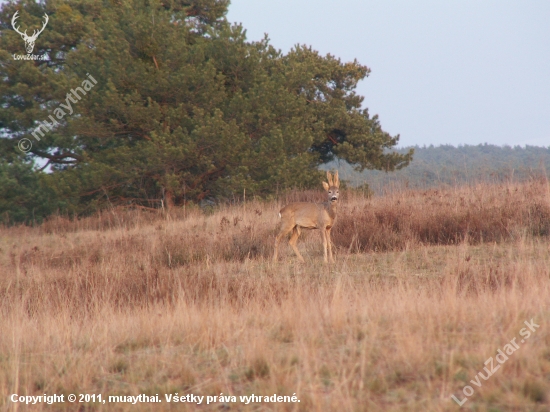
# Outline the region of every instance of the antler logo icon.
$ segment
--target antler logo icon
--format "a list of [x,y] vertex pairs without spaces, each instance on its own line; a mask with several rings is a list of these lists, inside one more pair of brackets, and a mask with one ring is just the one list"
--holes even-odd
[[32,54],[35,44],[35,42],[38,36],[45,28],[49,20],[48,14],[44,14],[44,22],[42,28],[39,30],[34,30],[33,35],[28,37],[26,29],[25,32],[21,32],[18,27],[15,26],[15,20],[19,17],[18,15],[19,11],[16,11],[12,18],[12,25],[15,31],[20,34],[25,42],[25,47],[28,54]]

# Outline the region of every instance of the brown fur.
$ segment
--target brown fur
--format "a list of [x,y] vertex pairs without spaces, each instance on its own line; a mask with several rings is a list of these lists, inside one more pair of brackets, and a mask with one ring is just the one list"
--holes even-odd
[[328,198],[326,203],[312,203],[300,202],[288,204],[280,210],[281,224],[280,230],[276,238],[273,260],[277,262],[278,254],[278,246],[282,238],[291,231],[292,233],[289,242],[300,261],[305,261],[295,245],[301,232],[301,228],[310,229],[320,229],[323,241],[324,259],[325,263],[334,263],[331,245],[330,236],[331,230],[335,222],[337,213],[337,202],[339,194],[339,183],[338,172],[336,171],[333,178],[328,171],[327,176],[328,183],[323,182],[323,186],[327,192]]

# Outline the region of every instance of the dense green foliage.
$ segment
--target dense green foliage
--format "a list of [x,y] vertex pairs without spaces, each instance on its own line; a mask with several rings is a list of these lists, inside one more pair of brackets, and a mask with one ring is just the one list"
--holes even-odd
[[[353,171],[351,167],[343,162],[338,166],[342,176],[353,185],[358,186],[366,184],[377,192],[381,192],[395,185],[416,188],[434,187],[444,185],[458,185],[479,182],[502,182],[510,179],[519,181],[546,176],[550,176],[550,147],[520,146],[515,147],[482,144],[478,145],[465,145],[457,147],[449,145],[422,147],[414,146],[415,158],[407,168],[391,173],[387,173],[371,170],[360,173]],[[397,150],[403,153],[409,152],[411,147]]]
[[[355,93],[356,84],[368,75],[369,69],[355,61],[347,63],[329,55],[323,57],[309,47],[298,46],[285,55],[272,47],[267,38],[259,42],[247,42],[242,26],[229,24],[225,18],[228,0],[75,0],[47,0],[43,3],[22,0],[4,5],[1,10],[0,153],[6,166],[20,161],[22,154],[16,146],[20,138],[29,138],[33,147],[22,160],[29,162],[47,162],[52,178],[34,177],[48,185],[65,212],[81,214],[92,211],[105,204],[148,207],[180,205],[187,202],[238,196],[245,190],[247,194],[265,196],[289,187],[309,187],[318,184],[320,173],[318,167],[336,157],[346,160],[357,168],[393,170],[407,165],[412,158],[412,151],[400,155],[390,151],[399,140],[383,131],[376,116],[371,117],[362,104],[363,98]],[[11,18],[18,9],[22,28],[40,28],[43,13],[49,14],[49,24],[36,42],[34,53],[49,57],[43,61],[14,60],[12,55],[24,53],[22,38],[11,28]],[[38,122],[55,117],[57,124],[38,141],[32,136]],[[68,94],[80,86],[87,92],[70,104]],[[98,83],[82,84],[92,78]]]
[[6,223],[12,223],[25,221],[32,223],[41,221],[42,217],[53,213],[62,208],[63,204],[59,203],[59,198],[52,188],[48,183],[51,176],[36,173],[33,169],[31,165],[20,160],[16,160],[10,164],[6,162],[0,162],[0,220]]

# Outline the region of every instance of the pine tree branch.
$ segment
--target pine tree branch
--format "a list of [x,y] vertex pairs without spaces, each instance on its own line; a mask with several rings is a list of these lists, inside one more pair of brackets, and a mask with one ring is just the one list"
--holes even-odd
[[[57,154],[53,155],[46,152],[36,150],[32,150],[32,153],[40,157],[44,158],[49,159],[49,163],[64,164],[75,164],[80,161],[83,161],[83,157],[79,155],[72,153],[67,153]],[[67,161],[63,159],[71,159],[75,159]]]

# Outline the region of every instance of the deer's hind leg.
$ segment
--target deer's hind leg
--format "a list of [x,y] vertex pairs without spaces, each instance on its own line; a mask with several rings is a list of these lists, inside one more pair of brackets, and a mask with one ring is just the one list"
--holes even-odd
[[289,240],[289,243],[293,249],[296,254],[298,258],[301,262],[305,262],[296,245],[296,244],[301,232],[299,226],[295,226],[293,229],[293,232]]
[[294,229],[295,225],[286,225],[286,226],[283,224],[280,229],[279,233],[276,237],[275,242],[275,246],[273,259],[274,263],[278,258],[278,248],[279,244],[283,237],[289,233],[290,231]]

